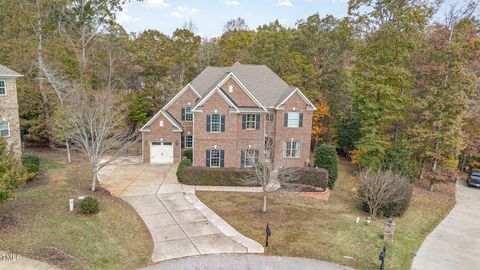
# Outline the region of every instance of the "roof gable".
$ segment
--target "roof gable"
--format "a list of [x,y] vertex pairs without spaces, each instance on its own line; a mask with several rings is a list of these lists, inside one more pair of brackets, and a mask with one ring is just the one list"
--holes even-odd
[[316,108],[312,102],[297,88],[294,88],[292,92],[290,93],[279,102],[275,108],[276,109],[281,109],[281,106],[296,93],[304,100],[307,105],[311,107],[312,110],[316,110]]
[[162,109],[161,109],[139,130],[142,131],[149,131],[149,128],[152,123],[160,116],[162,115],[174,126],[176,130],[173,131],[183,131],[183,130],[180,124],[167,112]]
[[0,77],[23,77],[23,75],[11,69],[7,68],[7,67],[0,64]]
[[197,96],[200,98],[201,97],[197,90],[190,84],[187,84],[184,88],[173,97],[162,109],[165,110],[169,107],[180,97],[187,91],[190,90]]
[[239,108],[238,107],[235,103],[235,102],[230,99],[219,87],[216,87],[210,91],[207,95],[200,99],[198,103],[193,107],[191,111],[194,112],[200,112],[202,111],[200,108],[209,98],[213,96],[214,93],[219,93],[221,97],[225,100],[230,107],[234,108],[236,112],[240,112]]

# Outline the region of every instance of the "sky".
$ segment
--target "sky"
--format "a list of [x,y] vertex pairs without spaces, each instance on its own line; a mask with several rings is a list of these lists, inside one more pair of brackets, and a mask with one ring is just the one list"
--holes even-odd
[[[182,27],[186,21],[192,21],[195,26],[194,32],[203,37],[215,37],[221,35],[224,25],[228,20],[240,17],[245,20],[250,29],[254,29],[258,26],[272,22],[277,19],[285,26],[293,27],[299,19],[304,19],[317,12],[322,16],[329,14],[339,18],[347,15],[348,0],[144,0],[140,2],[133,0],[124,5],[122,12],[117,13],[117,21],[129,32],[139,32],[149,29],[155,29],[169,35],[176,29]],[[438,14],[436,19],[441,19]],[[454,0],[446,0],[450,2]]]

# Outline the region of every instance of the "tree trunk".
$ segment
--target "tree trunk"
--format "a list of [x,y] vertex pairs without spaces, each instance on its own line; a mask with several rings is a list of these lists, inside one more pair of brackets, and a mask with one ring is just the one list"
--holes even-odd
[[430,192],[434,192],[434,182],[430,182],[429,189]]
[[263,195],[263,211],[264,213],[267,212],[267,195],[265,192]]
[[67,138],[66,142],[67,156],[67,157],[69,164],[71,161],[71,156],[69,144],[69,140]]
[[95,167],[93,167],[93,173],[92,182],[92,186],[91,191],[95,191],[96,190],[97,174],[97,168]]
[[50,122],[51,123],[49,100],[45,88],[44,81],[45,79],[43,71],[43,23],[41,17],[41,10],[39,0],[36,0],[36,23],[37,45],[37,56],[38,72],[37,77],[39,84],[39,91],[41,95],[46,123],[48,129],[48,133],[47,137],[50,147],[53,148],[54,146],[49,134],[51,130]]

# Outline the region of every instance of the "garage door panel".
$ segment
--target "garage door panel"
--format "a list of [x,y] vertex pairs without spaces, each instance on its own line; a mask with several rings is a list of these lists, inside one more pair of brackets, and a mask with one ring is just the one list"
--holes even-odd
[[167,143],[152,143],[150,147],[150,161],[151,163],[164,164],[169,164],[173,163],[173,144],[171,143],[165,142]]

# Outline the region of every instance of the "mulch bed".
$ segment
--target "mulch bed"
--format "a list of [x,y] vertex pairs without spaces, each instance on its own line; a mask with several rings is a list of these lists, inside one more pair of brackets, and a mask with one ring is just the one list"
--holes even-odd
[[300,196],[313,198],[326,201],[329,199],[330,194],[330,190],[327,188],[325,189],[318,187],[308,185],[296,184],[289,183],[287,184],[282,184],[279,190],[279,192],[281,192]]

